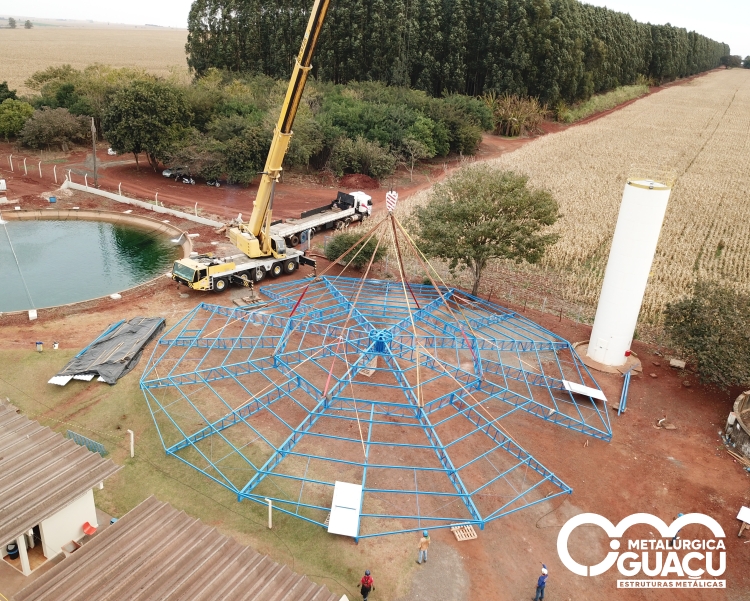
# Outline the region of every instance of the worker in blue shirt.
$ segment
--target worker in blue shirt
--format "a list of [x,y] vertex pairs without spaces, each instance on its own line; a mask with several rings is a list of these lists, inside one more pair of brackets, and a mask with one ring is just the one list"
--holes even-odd
[[538,579],[537,584],[536,593],[534,601],[542,601],[544,598],[544,594],[546,583],[548,576],[548,571],[546,565],[542,564],[542,572]]

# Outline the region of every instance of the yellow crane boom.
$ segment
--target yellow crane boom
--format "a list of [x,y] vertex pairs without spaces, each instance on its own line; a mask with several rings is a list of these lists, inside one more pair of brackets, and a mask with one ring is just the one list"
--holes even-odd
[[272,218],[272,199],[274,187],[281,174],[283,161],[293,134],[292,127],[302,96],[311,66],[311,61],[328,9],[330,0],[315,0],[298,56],[296,58],[293,71],[270,148],[249,222],[240,226],[240,230],[258,239],[260,256],[266,256],[271,254],[270,226]]

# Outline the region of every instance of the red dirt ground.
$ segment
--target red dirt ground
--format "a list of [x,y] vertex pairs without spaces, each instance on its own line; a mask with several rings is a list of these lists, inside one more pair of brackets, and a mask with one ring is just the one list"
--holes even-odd
[[[701,387],[694,377],[671,370],[655,348],[637,342],[633,344],[647,372],[658,377],[635,376],[631,384],[627,412],[622,416],[612,415],[613,441],[606,443],[586,437],[524,415],[502,422],[513,437],[575,490],[571,494],[492,522],[474,541],[458,543],[449,532],[436,532],[434,540],[453,547],[460,555],[470,580],[469,599],[512,601],[532,598],[541,562],[551,568],[546,598],[573,601],[608,598],[620,601],[663,600],[719,600],[738,601],[750,599],[750,575],[746,568],[750,553],[748,534],[738,539],[736,513],[741,505],[750,505],[750,476],[723,451],[717,433],[725,422],[737,391],[721,392]],[[574,576],[561,564],[556,551],[557,532],[569,517],[582,512],[597,512],[615,523],[634,512],[654,513],[668,523],[679,513],[704,512],[719,521],[727,536],[727,590],[645,591],[615,588],[616,568],[594,578]],[[63,341],[66,347],[82,347],[117,316],[158,313],[173,320],[204,300],[231,305],[231,298],[244,293],[234,289],[218,297],[179,289],[167,277],[145,290],[124,294],[120,301],[99,301],[39,313],[39,321],[29,323],[24,316],[1,316],[2,348],[32,348],[39,335]],[[102,152],[97,154],[109,166],[102,170],[102,183],[115,189],[120,177],[127,182],[123,190],[145,199],[158,189],[160,201],[192,207],[196,201],[204,211],[232,217],[250,210],[253,191],[229,186],[218,189],[177,184],[147,170],[136,175],[134,167]],[[331,198],[337,188],[314,182],[314,177],[287,176],[288,182],[279,186],[288,216]],[[24,208],[49,206],[37,196],[50,188],[51,165],[43,165],[44,178],[19,176],[17,171],[8,178],[11,198],[21,198]],[[570,539],[572,557],[583,563],[595,563],[602,559],[606,543],[594,530],[584,530]],[[571,341],[587,340],[591,327],[529,310],[526,316]],[[123,211],[123,206],[94,196],[78,194],[59,200],[60,209],[75,206]],[[486,135],[478,156],[485,159],[522,146],[528,139],[508,140]],[[457,164],[433,165],[430,176],[398,189],[407,194],[426,187]],[[609,399],[618,399],[623,379],[608,374],[594,374]],[[211,229],[176,223],[201,235],[196,250],[210,249],[210,240],[222,241]],[[85,152],[72,154],[69,160],[80,172],[74,181],[83,180]],[[656,429],[653,423],[666,415],[678,429],[671,431]],[[8,145],[0,145],[4,178],[7,174]],[[650,538],[648,528],[640,530],[643,538]],[[302,268],[296,277],[305,277],[309,270]]]
[[[648,373],[656,373],[658,377],[636,376],[632,381],[627,412],[621,417],[612,414],[613,441],[606,443],[578,434],[525,415],[503,420],[503,426],[523,446],[573,488],[574,493],[509,516],[488,525],[475,541],[457,543],[448,531],[435,532],[433,539],[454,548],[461,557],[471,585],[468,599],[495,599],[506,601],[530,598],[541,561],[551,569],[547,598],[578,600],[609,598],[625,601],[658,599],[739,601],[748,598],[750,575],[745,568],[750,552],[747,535],[738,539],[735,515],[741,505],[750,505],[749,475],[721,449],[717,434],[731,408],[733,394],[702,388],[692,374],[685,375],[669,368],[663,356],[653,354],[657,349],[636,342],[634,346]],[[615,589],[616,569],[594,579],[576,576],[566,570],[556,553],[557,532],[567,519],[580,512],[600,513],[615,523],[635,512],[653,513],[669,523],[678,513],[703,512],[717,519],[727,533],[727,590],[642,591]],[[3,348],[31,348],[39,335],[63,341],[66,348],[83,346],[118,315],[159,314],[173,320],[203,300],[230,305],[230,297],[242,295],[242,290],[232,290],[220,296],[186,292],[165,278],[146,291],[124,295],[121,301],[102,301],[90,304],[86,311],[42,311],[37,322],[2,316]],[[596,564],[603,556],[606,542],[589,529],[571,538],[570,548],[575,560]],[[526,316],[571,341],[588,339],[590,327],[529,310]],[[594,374],[610,400],[619,398],[622,379],[614,374]],[[672,431],[656,429],[652,424],[666,415],[678,428]],[[369,538],[359,545],[378,545]],[[70,199],[82,207],[82,198]],[[411,538],[404,541],[411,551]],[[647,527],[641,536],[649,539]],[[296,277],[308,275],[302,269]]]

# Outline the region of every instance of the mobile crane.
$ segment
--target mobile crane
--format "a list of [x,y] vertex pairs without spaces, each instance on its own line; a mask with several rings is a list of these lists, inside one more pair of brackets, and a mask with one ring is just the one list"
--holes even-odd
[[295,271],[302,264],[314,266],[315,262],[296,249],[287,248],[284,236],[276,234],[272,229],[272,213],[275,188],[282,172],[282,163],[293,134],[292,127],[302,96],[311,66],[311,61],[331,0],[315,0],[308,23],[294,67],[280,115],[277,123],[249,221],[230,228],[228,234],[230,242],[240,250],[242,255],[223,259],[203,256],[178,260],[173,266],[172,279],[196,290],[212,290],[220,292],[233,282],[246,284],[250,281],[260,282],[268,272],[272,277]]

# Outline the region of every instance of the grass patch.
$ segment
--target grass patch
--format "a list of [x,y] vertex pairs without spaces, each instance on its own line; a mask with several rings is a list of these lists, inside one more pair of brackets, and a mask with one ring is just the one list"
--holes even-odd
[[[96,505],[111,515],[120,517],[152,494],[222,532],[323,585],[339,595],[346,593],[352,600],[358,595],[355,585],[366,568],[373,570],[381,598],[396,598],[408,589],[408,573],[413,567],[414,536],[404,535],[365,539],[356,545],[352,539],[329,535],[320,527],[275,511],[273,531],[267,528],[267,508],[248,501],[238,502],[232,493],[178,460],[166,456],[139,385],[139,380],[152,348],[148,348],[136,369],[111,387],[102,383],[71,381],[65,388],[47,384],[48,379],[57,373],[80,349],[38,352],[0,349],[0,399],[7,398],[28,417],[63,434],[70,429],[104,444],[112,460],[124,467],[105,482],[104,489],[94,491]],[[129,458],[128,428],[135,432],[135,458]]]
[[558,112],[558,117],[560,121],[567,123],[573,123],[590,116],[616,107],[628,101],[648,94],[649,90],[648,85],[633,85],[629,86],[622,86],[604,94],[594,96],[587,101],[570,108],[564,108]]

